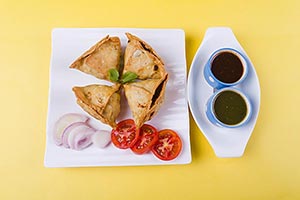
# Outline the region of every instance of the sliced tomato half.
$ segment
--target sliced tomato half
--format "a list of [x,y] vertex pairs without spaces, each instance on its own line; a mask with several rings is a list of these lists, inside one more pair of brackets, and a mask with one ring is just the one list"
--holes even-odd
[[182,146],[182,142],[179,136],[175,131],[169,129],[165,129],[158,132],[158,141],[153,145],[152,150],[153,154],[160,159],[163,160],[167,161],[175,159],[179,154],[181,152]]
[[116,128],[113,129],[111,133],[111,139],[113,144],[117,147],[121,149],[125,149],[129,148],[133,146],[137,140],[139,135],[139,129],[137,129],[135,125],[134,120],[130,119],[127,119],[122,121],[117,124]]
[[152,146],[158,141],[158,133],[155,127],[152,126],[147,124],[145,124],[140,128],[139,132],[139,136],[137,141],[131,148],[132,151],[137,154],[143,154],[151,150]]

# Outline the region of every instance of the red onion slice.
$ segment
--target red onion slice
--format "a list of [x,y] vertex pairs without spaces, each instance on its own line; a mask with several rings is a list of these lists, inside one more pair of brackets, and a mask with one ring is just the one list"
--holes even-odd
[[93,128],[86,128],[84,129],[77,129],[71,132],[70,133],[68,139],[68,143],[71,149],[77,150],[81,150],[87,147],[92,144],[92,140],[91,138],[95,131]]
[[92,137],[93,144],[97,147],[99,148],[103,148],[105,147],[110,143],[111,139],[111,132],[109,131],[101,130],[97,130]]
[[54,137],[55,144],[60,145],[62,145],[63,141],[63,133],[64,133],[66,128],[70,126],[72,124],[78,122],[87,122],[88,119],[90,119],[86,116],[81,114],[73,113],[68,113],[59,118],[59,120],[55,123],[54,128],[53,139]]
[[86,130],[91,128],[87,123],[83,122],[78,122],[74,123],[68,126],[65,130],[62,137],[63,138],[62,141],[63,146],[67,148],[70,148],[69,139],[69,135],[71,134],[75,134],[73,133],[77,134],[81,132],[85,132]]

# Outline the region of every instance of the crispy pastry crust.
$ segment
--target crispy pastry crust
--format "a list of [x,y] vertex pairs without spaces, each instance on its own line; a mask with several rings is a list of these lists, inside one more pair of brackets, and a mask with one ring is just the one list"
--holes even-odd
[[141,127],[145,122],[151,120],[157,113],[164,101],[165,92],[166,86],[168,79],[168,74],[164,78],[158,79],[151,79],[143,80],[136,82],[126,84],[123,86],[125,90],[125,94],[134,119],[135,123],[137,127]]
[[70,68],[74,68],[86,73],[94,76],[100,79],[104,79],[109,80],[108,71],[113,68],[119,70],[120,65],[121,53],[121,43],[119,37],[111,37],[107,36],[93,46],[76,60],[70,65]]
[[[129,71],[138,74],[138,81],[128,83],[123,85],[128,103],[137,127],[141,127],[145,122],[152,119],[157,113],[164,101],[166,85],[169,78],[162,60],[153,48],[148,44],[139,38],[129,33],[125,33],[128,39],[128,43],[125,50],[123,74]],[[88,113],[95,118],[112,127],[116,127],[116,119],[120,112],[120,93],[119,95],[120,83],[113,86],[97,85],[90,85],[83,87],[74,87],[73,90],[77,98],[77,103]],[[107,36],[92,47],[75,61],[70,67],[92,75],[98,78],[109,80],[108,73],[109,69],[114,68],[120,71],[121,46],[119,38]]]
[[107,124],[114,128],[116,125],[116,119],[120,112],[120,96],[119,91],[120,85],[118,84],[113,86],[99,85],[90,85],[82,87],[73,87],[73,90],[77,98],[77,103],[88,113],[95,118],[106,124]]
[[148,44],[139,38],[129,33],[126,33],[127,39],[128,37],[128,42],[127,46],[125,50],[124,61],[124,68],[123,73],[125,73],[129,71],[137,74],[139,79],[144,79],[155,78],[157,79],[165,77],[166,73],[164,66],[164,64],[162,60],[153,48]]
[[152,47],[144,41],[137,37],[129,33],[125,33],[129,41],[125,50],[124,61],[124,68],[123,73],[126,73],[128,71],[136,73],[138,76],[139,81],[131,83],[126,84],[123,86],[125,90],[125,94],[135,122],[137,127],[141,127],[145,122],[152,119],[157,113],[164,101],[165,92],[166,86],[168,79],[168,75],[165,69],[164,62]]

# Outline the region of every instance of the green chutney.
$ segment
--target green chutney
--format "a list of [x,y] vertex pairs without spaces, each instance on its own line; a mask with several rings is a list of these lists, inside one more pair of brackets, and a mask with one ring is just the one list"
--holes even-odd
[[213,109],[214,107],[214,113],[217,119],[223,123],[229,125],[234,125],[238,124],[243,121],[247,114],[247,106],[246,102],[242,96],[236,92],[234,91],[229,90],[225,90],[225,91],[220,92],[215,99]]

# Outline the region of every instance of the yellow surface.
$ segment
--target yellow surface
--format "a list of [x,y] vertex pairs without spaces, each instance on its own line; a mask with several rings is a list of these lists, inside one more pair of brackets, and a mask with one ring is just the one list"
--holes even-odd
[[[300,36],[300,0],[274,1],[230,1],[201,0],[195,1],[158,1],[75,1],[64,0],[38,1],[8,1],[0,1],[0,59],[1,122],[0,131],[1,135],[0,188],[0,200],[15,199],[46,200],[61,199],[231,199],[300,199],[300,122],[299,118],[300,86],[300,63],[299,58]],[[192,163],[188,165],[170,166],[116,167],[48,169],[43,166],[49,78],[49,70],[51,35],[51,29],[55,27],[130,27],[153,28],[183,28],[186,34],[187,65],[189,66],[206,30],[210,26],[230,26],[252,60],[259,76],[261,87],[261,109],[257,124],[243,157],[235,159],[221,159],[216,157],[211,148],[191,117],[191,133]],[[253,2],[248,4],[239,2]]]

